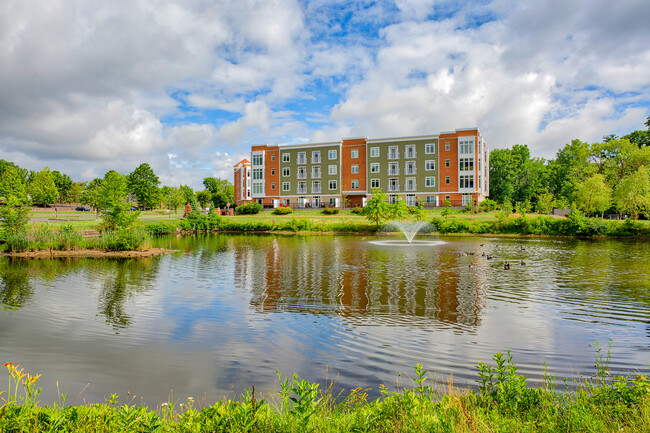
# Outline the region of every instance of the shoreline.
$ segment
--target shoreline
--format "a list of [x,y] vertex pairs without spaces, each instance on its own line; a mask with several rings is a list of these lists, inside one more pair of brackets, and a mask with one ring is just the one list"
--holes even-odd
[[148,248],[148,249],[129,251],[109,251],[88,249],[70,250],[46,250],[26,251],[18,253],[8,253],[4,252],[0,253],[0,257],[36,259],[67,258],[145,258],[169,254],[178,251],[159,248]]

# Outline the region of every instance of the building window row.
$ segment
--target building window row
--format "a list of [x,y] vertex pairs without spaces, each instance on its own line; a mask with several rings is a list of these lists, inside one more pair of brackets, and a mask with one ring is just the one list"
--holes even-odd
[[261,154],[254,154],[252,157],[252,165],[263,165],[263,155]]
[[473,171],[474,169],[474,158],[460,158],[459,161],[459,171]]
[[463,175],[459,176],[459,188],[474,188],[474,176],[472,175]]

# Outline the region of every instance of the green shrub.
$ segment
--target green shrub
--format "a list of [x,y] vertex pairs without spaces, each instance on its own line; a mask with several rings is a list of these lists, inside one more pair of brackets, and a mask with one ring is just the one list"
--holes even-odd
[[252,202],[246,204],[238,206],[236,209],[236,213],[239,215],[250,214],[258,214],[262,209],[262,205],[258,203]]
[[354,214],[359,215],[363,214],[363,208],[358,206],[356,206],[350,211]]
[[275,209],[272,213],[276,215],[285,215],[293,213],[293,209],[292,208],[287,206],[288,207],[279,207]]
[[89,242],[93,248],[102,249],[106,251],[132,251],[142,249],[147,247],[150,239],[146,229],[139,227],[128,229],[123,229],[112,231],[103,231],[99,237]]
[[479,211],[482,212],[491,212],[497,209],[498,203],[488,198],[483,201],[479,204]]
[[322,212],[323,214],[328,215],[332,215],[339,214],[340,210],[339,208],[324,208]]
[[158,222],[156,223],[151,223],[144,226],[145,231],[149,234],[154,236],[168,234],[174,232],[176,229],[175,223],[173,224],[169,224],[165,222]]

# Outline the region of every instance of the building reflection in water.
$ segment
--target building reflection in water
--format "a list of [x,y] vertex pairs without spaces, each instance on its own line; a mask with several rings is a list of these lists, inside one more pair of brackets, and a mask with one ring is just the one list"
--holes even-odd
[[428,323],[455,325],[465,328],[479,326],[486,302],[488,266],[471,268],[452,251],[443,247],[415,248],[382,248],[353,238],[275,237],[262,248],[253,248],[246,242],[232,241],[237,265],[235,284],[251,293],[250,303],[256,312],[265,313],[289,311],[311,314],[336,314],[351,320],[365,322],[397,322],[406,317],[420,317]]

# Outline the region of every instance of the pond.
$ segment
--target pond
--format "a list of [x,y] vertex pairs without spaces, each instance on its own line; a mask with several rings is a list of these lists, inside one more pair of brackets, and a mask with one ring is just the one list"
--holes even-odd
[[[204,235],[192,237],[165,237],[155,242],[180,251],[170,255],[145,259],[78,259],[32,260],[0,259],[0,362],[20,362],[30,373],[43,373],[41,402],[50,404],[57,399],[57,391],[69,394],[68,403],[101,402],[111,394],[136,396],[136,402],[154,407],[170,399],[183,400],[190,395],[208,404],[225,396],[233,399],[252,384],[259,393],[277,390],[276,370],[286,374],[297,372],[302,378],[323,383],[334,380],[338,389],[372,387],[371,396],[377,396],[380,383],[391,389],[408,384],[413,365],[420,363],[434,371],[438,380],[447,380],[452,373],[456,385],[474,385],[476,361],[488,361],[494,352],[510,349],[521,373],[531,376],[530,384],[539,383],[544,360],[560,380],[593,373],[596,340],[605,350],[612,339],[612,366],[615,371],[646,369],[650,356],[650,243],[641,240],[480,237],[440,237],[431,245],[420,243],[409,247],[373,242],[379,238],[356,236]],[[512,263],[509,270],[504,269],[504,260]]]

